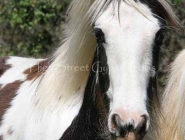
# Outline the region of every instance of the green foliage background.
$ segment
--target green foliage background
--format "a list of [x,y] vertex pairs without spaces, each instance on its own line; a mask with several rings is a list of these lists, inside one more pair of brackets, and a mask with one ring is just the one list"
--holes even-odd
[[13,55],[30,56],[34,56],[38,57],[49,52],[56,46],[57,46],[60,41],[60,36],[62,28],[62,23],[65,18],[64,14],[70,0],[13,0],[0,1],[0,27],[1,33],[0,31],[1,42],[0,55]]
[[184,49],[185,49],[185,0],[172,0],[170,1],[174,4],[172,5],[176,13],[180,20],[180,22],[182,26],[182,28],[178,29],[172,29],[170,28],[166,30],[168,31],[166,37],[166,38],[162,47],[161,48],[160,60],[159,75],[158,73],[159,79],[159,84],[161,88],[161,89],[165,86],[166,82],[166,81],[168,77],[169,68],[171,63],[175,58],[180,51]]
[[[65,16],[65,12],[70,1],[71,0],[1,0],[0,3],[0,56],[12,55],[21,56],[44,57],[49,54],[59,45],[62,38],[61,34],[62,30],[62,25],[64,24]],[[175,57],[177,53],[181,50],[185,48],[185,32],[184,27],[183,29],[175,30],[169,29],[167,35],[166,39],[162,48],[160,64],[159,73],[160,80],[159,81],[161,86],[165,85],[166,81],[166,74],[168,71],[169,65]],[[181,21],[182,26],[185,27],[185,0],[170,0],[173,4],[174,9]]]

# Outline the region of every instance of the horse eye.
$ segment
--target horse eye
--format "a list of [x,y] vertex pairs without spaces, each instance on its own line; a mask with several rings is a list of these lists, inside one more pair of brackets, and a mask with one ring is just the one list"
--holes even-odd
[[162,29],[157,32],[155,41],[158,45],[162,45],[163,41],[165,37],[165,33],[164,29]]
[[101,41],[101,42],[105,42],[104,34],[102,30],[99,28],[95,28],[93,32],[96,37],[98,42]]

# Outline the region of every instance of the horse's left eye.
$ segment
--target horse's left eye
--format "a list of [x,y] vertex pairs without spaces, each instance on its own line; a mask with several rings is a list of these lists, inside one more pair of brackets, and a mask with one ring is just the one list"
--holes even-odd
[[162,29],[157,32],[155,41],[158,45],[162,45],[163,41],[165,37],[165,33],[164,29]]
[[105,42],[104,34],[102,30],[99,28],[95,28],[93,31],[93,32],[96,37],[98,42],[101,41],[101,42]]

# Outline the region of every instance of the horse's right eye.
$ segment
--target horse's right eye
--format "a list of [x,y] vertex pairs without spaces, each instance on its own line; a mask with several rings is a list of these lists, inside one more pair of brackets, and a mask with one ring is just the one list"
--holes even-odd
[[99,28],[95,28],[93,32],[96,37],[98,42],[105,42],[104,34],[102,30]]

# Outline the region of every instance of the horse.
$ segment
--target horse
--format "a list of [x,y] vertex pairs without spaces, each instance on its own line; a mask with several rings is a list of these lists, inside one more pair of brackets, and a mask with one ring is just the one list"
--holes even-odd
[[151,136],[156,134],[154,130],[161,126],[154,127],[157,121],[157,117],[160,111],[160,107],[154,107],[159,103],[157,99],[157,76],[160,47],[163,42],[165,29],[169,26],[175,27],[179,26],[179,22],[169,3],[164,0],[72,0],[67,13],[67,24],[63,33],[65,38],[61,46],[48,58],[44,59],[40,59],[16,57],[4,57],[0,59],[0,116],[1,120],[0,131],[0,140],[111,140],[140,140],[144,138],[148,140],[152,138],[145,137],[149,129],[151,130]]

